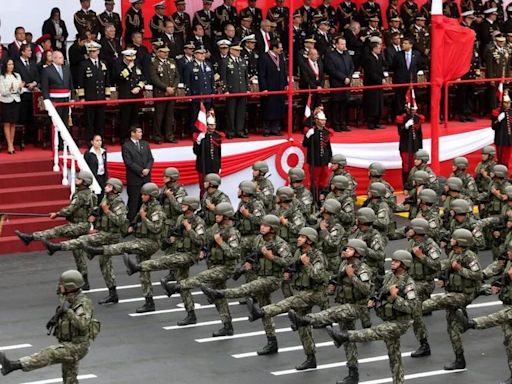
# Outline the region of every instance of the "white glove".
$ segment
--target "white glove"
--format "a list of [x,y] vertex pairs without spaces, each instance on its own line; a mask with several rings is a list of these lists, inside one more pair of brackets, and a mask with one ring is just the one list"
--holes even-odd
[[198,136],[196,140],[196,144],[197,142],[198,146],[205,137],[205,133],[201,132]]
[[315,129],[311,128],[307,131],[306,135],[306,139],[307,137],[308,139],[314,134],[314,130]]
[[413,127],[414,121],[413,119],[409,119],[405,124],[405,128],[410,128],[412,125]]
[[497,121],[498,119],[498,122],[500,122],[505,118],[505,114],[506,113],[502,112],[498,115]]

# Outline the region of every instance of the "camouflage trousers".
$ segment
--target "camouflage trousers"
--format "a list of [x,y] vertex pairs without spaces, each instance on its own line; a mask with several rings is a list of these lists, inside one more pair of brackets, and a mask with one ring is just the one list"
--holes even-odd
[[56,364],[62,364],[62,376],[64,384],[79,384],[78,377],[79,361],[87,355],[89,347],[89,342],[77,343],[65,342],[60,344],[47,347],[34,354],[19,359],[23,371],[30,371]]
[[[159,250],[160,245],[158,241],[145,238],[137,238],[130,241],[104,246],[104,256],[109,257],[126,253],[129,254],[136,254],[137,262],[140,263],[151,258],[152,255]],[[152,297],[152,286],[150,273],[142,271],[140,274],[140,279],[142,291],[144,297]]]
[[[363,313],[367,314],[367,309],[366,305],[346,304],[340,304],[319,312],[307,314],[305,318],[310,321],[311,325],[315,328],[319,328],[337,321],[341,330],[355,330],[355,322],[357,318],[360,318]],[[351,341],[344,343],[344,348],[347,359],[347,367],[357,367],[358,363],[358,353],[356,344]]]
[[[175,275],[178,283],[188,278],[189,276],[189,269],[195,262],[194,256],[192,254],[182,252],[169,255],[166,255],[153,260],[152,259],[144,261],[139,265],[143,272],[157,271],[170,269],[176,271]],[[194,303],[190,289],[182,289],[180,292],[180,296],[187,312],[190,312],[194,310]]]
[[428,336],[428,334],[423,317],[422,305],[423,301],[429,299],[435,287],[434,281],[428,281],[416,280],[416,292],[417,302],[412,314],[413,316],[413,330],[417,340],[419,341],[426,340]]
[[[277,303],[264,306],[261,308],[264,314],[264,317],[272,318],[279,314],[286,313],[291,309],[294,309],[300,315],[305,315],[310,312],[312,307],[315,305],[321,305],[324,300],[325,293],[323,289],[319,290],[303,290],[301,291],[295,290],[293,295],[284,299]],[[306,355],[315,354],[315,346],[311,331],[311,327],[298,327],[298,333]]]
[[[211,268],[207,269],[192,277],[186,278],[180,281],[181,291],[199,287],[204,284],[208,284],[211,288],[219,290],[226,289],[226,281],[232,276],[233,270],[230,268],[223,266],[212,266]],[[231,317],[227,300],[226,297],[215,301],[216,308],[223,323],[231,322]]]
[[476,325],[476,329],[485,329],[501,325],[503,331],[504,337],[504,344],[507,356],[508,364],[510,372],[512,373],[512,306],[509,306],[502,310],[485,316],[479,317],[473,319]]
[[[35,232],[32,234],[35,240],[50,239],[65,237],[73,239],[88,234],[90,227],[90,222],[83,222],[74,224],[72,223],[62,225],[42,231]],[[88,275],[88,271],[86,259],[81,249],[76,249],[72,251],[75,261],[77,269],[82,275]]]
[[471,303],[475,296],[454,292],[448,292],[442,295],[433,297],[422,302],[422,308],[423,314],[441,309],[445,309],[446,311],[447,329],[455,356],[456,355],[462,355],[464,352],[462,344],[461,331],[459,323],[457,322],[455,313],[458,308],[465,310],[466,306]]
[[[96,233],[87,235],[83,235],[75,239],[62,242],[61,245],[64,250],[71,250],[74,252],[83,248],[84,245],[97,246],[119,243],[120,234],[101,231]],[[101,255],[99,259],[99,264],[101,272],[107,287],[110,288],[116,286],[115,275],[111,258]],[[87,275],[87,268],[86,273]]]
[[371,328],[360,330],[348,331],[349,341],[354,342],[366,342],[379,340],[383,340],[385,343],[388,351],[389,363],[392,374],[393,384],[404,384],[404,370],[402,364],[400,345],[400,338],[408,329],[412,325],[412,320],[397,320],[395,321],[387,321]]
[[[228,289],[224,290],[225,297],[231,299],[249,297],[254,297],[262,308],[263,307],[271,304],[271,293],[279,289],[280,285],[282,279],[280,277],[268,276],[265,277],[261,276],[253,280],[236,288]],[[265,317],[262,318],[263,326],[267,337],[275,336],[275,328],[272,317]]]

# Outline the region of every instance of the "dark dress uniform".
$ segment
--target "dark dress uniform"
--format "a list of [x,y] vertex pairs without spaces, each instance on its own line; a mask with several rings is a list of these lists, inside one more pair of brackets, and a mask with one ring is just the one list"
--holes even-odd
[[[502,110],[496,109],[493,113],[492,129],[495,131],[494,143],[496,147],[496,157],[498,164],[509,166],[512,142],[512,110],[510,108]],[[505,114],[499,122],[501,113]]]
[[76,40],[69,49],[69,65],[71,73],[72,78],[74,83],[78,83],[78,75],[80,68],[81,64],[87,57],[87,53],[85,45],[81,47]]
[[314,36],[314,37],[316,41],[315,46],[320,56],[320,60],[324,60],[325,56],[326,53],[331,49],[333,36],[329,33],[323,33],[319,30],[318,29]]
[[[161,60],[160,58],[156,57],[152,59],[149,70],[151,83],[153,84],[153,97],[162,97],[169,96],[166,92],[166,87],[173,87],[176,93],[177,86],[180,81],[178,69],[175,61],[172,59]],[[175,101],[164,101],[155,103],[155,119],[152,133],[160,138],[163,130],[163,134],[167,141],[174,142],[174,127],[175,123],[174,114],[174,109]]]
[[176,12],[171,15],[171,17],[174,22],[175,28],[175,34],[180,35],[185,42],[187,36],[191,35],[191,18],[189,14],[185,12]]
[[[472,114],[472,108],[475,88],[474,84],[461,84],[456,86],[456,103],[460,121],[473,121]],[[462,80],[475,79],[480,76],[480,59],[477,48],[475,45],[470,67],[468,72],[461,77]],[[460,24],[467,27],[464,23]]]
[[126,45],[132,44],[132,40],[131,35],[135,32],[139,32],[144,36],[144,18],[141,10],[137,11],[133,6],[125,13],[125,28],[126,28],[124,40]]
[[221,147],[223,135],[222,133],[215,131],[211,133],[205,133],[205,136],[198,145],[197,140],[197,133],[194,134],[193,151],[196,156],[195,168],[199,175],[199,181],[201,185],[205,175],[212,173],[218,174],[221,167]]
[[[363,108],[369,129],[375,129],[379,123],[383,108],[383,89],[373,89],[363,91]],[[364,86],[373,85],[382,85],[384,77],[383,72],[383,60],[381,55],[377,56],[371,52],[363,63],[364,77]]]
[[[79,72],[78,83],[78,96],[83,97],[86,101],[105,100],[107,94],[110,94],[110,89],[106,89],[110,82],[109,77],[109,72],[106,64],[97,58],[98,65],[95,65],[91,59],[83,61]],[[103,138],[105,123],[105,105],[89,105],[84,107],[86,122],[86,140],[92,139],[93,134],[100,134]]]
[[317,11],[319,13],[322,15],[324,20],[328,20],[331,28],[335,28],[336,26],[335,20],[336,12],[335,8],[331,5],[328,5],[322,4],[318,6]]
[[397,6],[398,5],[394,4],[390,3],[387,8],[386,11],[386,19],[388,23],[389,23],[391,19],[398,17],[400,17],[400,11]]
[[[201,64],[196,59],[185,66],[183,72],[183,83],[184,83],[189,95],[209,95],[214,93],[215,86],[214,79],[214,72],[209,63],[205,61]],[[202,101],[207,111],[212,107],[212,99],[194,99],[191,104],[192,109],[190,115],[189,134],[193,132],[195,123],[200,109],[200,103]]]
[[202,26],[204,30],[206,35],[211,37],[212,35],[212,22],[214,19],[214,12],[212,11],[207,11],[203,9],[195,12],[192,22],[194,28],[198,24]]
[[116,31],[115,34],[115,38],[120,42],[121,37],[123,34],[123,27],[120,15],[115,12],[110,12],[104,11],[98,15],[99,28],[102,38],[105,36],[104,31],[106,26],[110,24],[114,26]]
[[236,8],[233,6],[227,7],[226,5],[222,4],[215,9],[214,14],[213,24],[212,25],[215,38],[220,38],[223,34],[224,29],[225,25],[229,23],[235,26],[237,25],[237,20],[238,16]]
[[403,3],[400,8],[400,16],[404,25],[405,29],[410,29],[410,28],[415,22],[415,20],[418,15],[419,10],[417,4],[412,0]]
[[[119,99],[133,99],[142,97],[143,93],[144,83],[143,72],[136,64],[130,69],[123,59],[120,61],[116,62],[114,72]],[[139,105],[136,103],[124,103],[119,105],[120,120],[120,138],[127,138],[129,128],[138,121]],[[133,94],[132,90],[137,87],[141,88],[137,94]]]
[[178,69],[179,77],[182,83],[184,83],[184,70],[188,63],[190,63],[194,61],[193,55],[189,57],[185,55],[179,55],[176,61]]
[[97,16],[95,12],[91,10],[85,11],[81,9],[74,14],[74,24],[76,29],[79,34],[85,33],[87,31],[97,34],[99,31],[99,24]]
[[173,35],[164,33],[160,37],[164,44],[164,45],[168,47],[170,51],[169,53],[169,57],[172,58],[177,59],[179,55],[183,53],[184,46],[184,42],[180,35],[172,34]]
[[352,58],[355,68],[360,68],[361,56],[363,49],[363,42],[349,29],[344,29],[343,35],[346,40],[348,52]]
[[427,2],[421,6],[420,11],[420,16],[425,17],[426,21],[426,25],[430,25],[431,23],[431,14],[432,0],[427,0]]
[[[242,57],[236,58],[230,55],[226,60],[221,61],[220,66],[220,77],[224,87],[224,92],[235,93],[243,93],[248,91],[248,84],[249,78],[247,62]],[[247,103],[247,97],[231,97],[226,99],[226,108],[228,125],[227,128],[227,137],[230,138],[234,136],[241,137],[245,137],[245,122]]]
[[253,78],[258,76],[258,65],[259,57],[258,53],[254,50],[250,50],[245,47],[242,51],[240,56],[246,60],[247,62],[248,73],[249,79]]
[[267,19],[277,24],[275,31],[283,45],[284,49],[287,50],[288,44],[288,33],[289,11],[289,7],[280,7],[276,6],[271,8],[267,12]]
[[[420,149],[422,149],[422,122],[424,122],[424,118],[422,115],[414,114],[414,116],[409,112],[408,112],[396,117],[397,126],[399,137],[399,150],[402,161],[402,177],[403,185],[405,186],[411,169],[414,167],[414,154]],[[412,124],[409,122],[412,118]]]
[[329,177],[329,166],[332,156],[332,150],[330,138],[334,133],[326,128],[315,127],[313,127],[314,132],[309,138],[307,132],[303,139],[302,146],[307,149],[306,162],[309,167],[309,174],[314,185],[311,186],[312,192],[318,197],[319,192],[325,188]]
[[114,64],[118,59],[121,55],[122,49],[120,43],[117,39],[111,39],[103,38],[99,41],[102,47],[100,51],[100,58],[107,66],[109,73],[109,86],[114,86],[114,74],[113,72],[114,68]]
[[304,5],[302,6],[296,10],[296,12],[301,14],[303,19],[302,27],[306,32],[309,35],[313,33],[314,33],[315,29],[314,16],[316,14],[317,10],[311,6],[306,8]]
[[[486,65],[486,78],[492,78],[509,77],[510,73],[510,64],[511,60],[510,53],[505,46],[501,48],[494,44],[491,48],[486,50],[484,58]],[[496,92],[496,85],[488,84],[488,94],[489,106],[491,110],[497,107],[498,103]]]
[[261,22],[263,19],[262,9],[256,7],[251,9],[250,7],[245,7],[247,8],[242,9],[239,14],[239,19],[241,19],[245,17],[252,17],[252,25],[251,25],[253,30],[258,30],[260,27]]
[[301,51],[303,49],[306,37],[306,33],[301,27],[297,27],[293,26],[293,65],[294,77],[299,75],[299,63],[301,56],[302,58]]
[[418,26],[415,24],[410,27],[409,32],[409,36],[413,38],[414,43],[412,48],[418,51],[422,54],[424,60],[429,58],[430,50],[430,34],[428,29]]
[[150,27],[152,39],[155,39],[161,36],[165,31],[165,22],[171,19],[167,16],[163,16],[156,14],[151,18],[150,23]]
[[340,3],[336,9],[336,14],[335,18],[338,28],[341,33],[345,28],[349,26],[352,21],[358,18],[357,9],[356,4],[349,0],[350,1],[344,1]]
[[370,17],[378,17],[379,19],[379,24],[381,27],[382,23],[382,17],[380,4],[377,3],[372,1],[366,1],[361,5],[360,12],[360,20],[363,26],[368,26]]

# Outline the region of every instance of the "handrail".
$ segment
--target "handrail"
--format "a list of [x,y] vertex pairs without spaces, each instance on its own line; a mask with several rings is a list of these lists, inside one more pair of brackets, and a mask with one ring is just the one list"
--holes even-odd
[[[59,132],[62,138],[64,147],[63,154],[63,185],[70,185],[72,193],[74,190],[75,166],[74,162],[76,161],[80,169],[88,172],[92,174],[91,170],[79,149],[55,108],[53,104],[49,99],[45,99],[44,102],[45,108],[52,121],[54,129],[54,161],[53,172],[60,172],[58,148],[59,144]],[[101,192],[101,188],[93,174],[93,183],[91,187],[94,193],[98,194]],[[68,148],[71,155],[71,166],[70,179],[67,174],[68,161]]]

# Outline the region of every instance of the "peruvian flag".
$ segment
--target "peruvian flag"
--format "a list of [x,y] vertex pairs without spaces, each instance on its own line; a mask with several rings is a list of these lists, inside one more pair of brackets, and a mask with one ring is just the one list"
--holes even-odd
[[413,88],[412,85],[411,85],[408,90],[408,91],[406,95],[406,102],[409,106],[409,108],[414,109],[418,109],[416,101],[415,93]]
[[497,98],[499,103],[501,103],[503,99],[504,91],[504,86],[503,79],[502,79],[499,84],[497,88]]
[[312,97],[311,92],[308,97],[307,102],[305,107],[304,116],[304,121],[307,121],[311,116],[311,109]]
[[197,119],[195,123],[195,126],[200,132],[205,133],[207,129],[207,123],[206,110],[204,105],[202,101],[200,104],[200,110],[198,114]]

